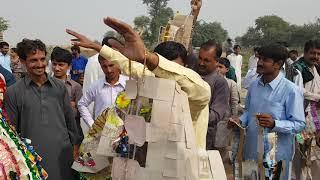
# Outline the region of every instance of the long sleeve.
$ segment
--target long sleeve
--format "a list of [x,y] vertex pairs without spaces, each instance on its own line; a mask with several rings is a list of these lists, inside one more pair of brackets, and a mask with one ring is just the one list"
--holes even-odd
[[18,109],[17,100],[14,92],[13,89],[9,88],[8,89],[5,95],[4,102],[5,107],[8,115],[10,119],[9,120],[15,127],[19,132],[19,121],[20,119]]
[[66,88],[64,88],[64,102],[63,108],[64,106],[64,114],[66,122],[66,124],[68,131],[69,136],[72,144],[75,145],[79,145],[81,142],[83,138],[83,137],[78,130],[76,123],[74,114],[71,106],[70,99],[69,95]]
[[78,104],[78,109],[80,113],[80,114],[83,119],[87,124],[90,128],[94,123],[94,120],[91,115],[89,109],[89,105],[93,102],[95,95],[94,89],[91,86],[83,95],[79,101]]
[[224,78],[220,78],[222,79],[217,79],[212,90],[212,99],[209,106],[209,126],[216,126],[216,125],[219,121],[223,120],[227,111],[229,103],[228,100],[229,100],[230,92],[227,82]]
[[[192,118],[194,120],[198,118],[200,111],[204,109],[209,103],[211,94],[210,87],[197,73],[190,69],[184,67],[174,62],[170,61],[159,55],[159,63],[157,68],[152,72],[146,69],[145,74],[147,76],[152,76],[156,75],[157,77],[174,80],[180,85],[182,90],[186,92],[188,96]],[[119,65],[123,73],[127,75],[129,74],[129,63],[128,59],[119,52],[112,49],[107,46],[103,46],[100,52],[101,56]],[[132,68],[131,72],[132,76],[137,77],[142,77],[143,65],[139,63],[132,61]]]
[[231,110],[231,114],[234,116],[238,115],[238,110],[239,98],[239,94],[238,90],[237,85],[234,81],[234,84],[232,81],[230,90],[231,92],[230,91],[231,97],[230,102]]
[[248,114],[249,114],[248,110],[250,106],[250,102],[251,96],[250,91],[252,90],[248,90],[248,91],[245,103],[245,107],[244,112],[240,117],[241,124],[244,128],[245,127],[248,125]]
[[[130,75],[129,65],[129,61],[128,58],[123,55],[119,52],[105,45],[101,48],[100,55],[106,59],[107,59],[116,64],[119,65],[120,69],[122,72],[124,74],[128,76]],[[131,75],[136,78],[141,78],[143,75],[143,64],[133,61],[131,61]],[[154,76],[154,74],[146,68],[145,71],[145,76]]]
[[303,97],[302,92],[298,92],[298,90],[290,93],[285,103],[286,109],[286,115],[287,119],[283,120],[284,119],[279,120],[275,120],[275,126],[272,130],[276,132],[287,133],[296,134],[300,132],[304,129],[306,124],[305,119],[303,103]]
[[[159,55],[158,54],[159,60],[158,67],[151,72],[147,68],[145,71],[145,76],[152,76],[156,75],[157,77],[174,80],[178,83],[183,91],[187,93],[188,97],[190,110],[197,140],[197,146],[201,149],[205,149],[207,128],[208,128],[208,117],[209,115],[208,104],[210,100],[211,94],[210,86],[195,72],[176,63],[168,60]],[[119,66],[123,74],[129,75],[129,60],[119,52],[112,49],[104,45],[100,52],[100,55],[114,63],[119,65]],[[143,65],[139,63],[132,61],[131,76],[141,78],[143,74]]]

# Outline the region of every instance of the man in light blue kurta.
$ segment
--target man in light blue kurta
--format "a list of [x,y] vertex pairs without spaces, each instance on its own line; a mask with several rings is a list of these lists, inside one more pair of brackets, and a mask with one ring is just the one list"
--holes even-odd
[[[278,45],[269,45],[261,48],[259,52],[260,57],[259,58],[257,69],[262,76],[252,83],[249,89],[246,101],[246,109],[244,113],[240,118],[242,125],[246,127],[246,138],[244,154],[245,160],[257,160],[258,153],[257,151],[258,127],[256,117],[257,114],[264,114],[264,117],[260,118],[258,124],[265,128],[265,132],[276,132],[277,138],[275,156],[277,162],[284,161],[291,163],[294,153],[294,141],[295,135],[303,130],[305,126],[305,120],[303,106],[303,95],[297,86],[285,78],[283,74],[280,70],[286,58],[287,54],[286,49]],[[285,179],[289,179],[291,169],[289,164],[283,171]],[[266,135],[264,145],[265,152],[266,157],[270,150],[270,145],[266,140]]]
[[11,62],[9,52],[8,54],[9,49],[9,45],[8,43],[3,41],[4,42],[0,42],[0,65],[6,69],[10,72],[12,72],[10,65]]

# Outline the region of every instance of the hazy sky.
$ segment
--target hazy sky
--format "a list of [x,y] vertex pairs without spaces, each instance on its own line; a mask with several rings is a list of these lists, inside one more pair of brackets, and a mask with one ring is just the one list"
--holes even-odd
[[[55,44],[64,45],[69,43],[70,36],[65,33],[65,28],[70,28],[85,34],[91,38],[100,40],[105,32],[110,29],[102,23],[102,18],[108,16],[112,16],[120,19],[128,23],[132,24],[134,17],[147,14],[147,7],[142,4],[142,0],[2,0],[0,14],[0,16],[10,21],[10,29],[5,32],[5,37],[8,42],[14,45],[24,37],[31,38],[38,38],[49,44]],[[275,14],[280,16],[291,23],[298,24],[302,24],[314,21],[317,16],[320,17],[320,0],[219,0],[203,0],[203,6],[199,18],[208,21],[216,21],[221,22],[222,26],[228,30],[229,34],[232,38],[241,35],[247,30],[248,26],[254,25],[254,21],[257,17],[265,15]],[[189,0],[170,0],[169,4],[174,10],[185,14],[190,12]]]

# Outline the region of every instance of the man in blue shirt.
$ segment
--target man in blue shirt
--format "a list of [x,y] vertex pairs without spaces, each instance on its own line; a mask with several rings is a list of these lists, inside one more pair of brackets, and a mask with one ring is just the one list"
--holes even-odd
[[80,54],[80,47],[78,46],[72,46],[71,49],[73,57],[72,61],[71,72],[71,79],[75,81],[79,80],[80,74],[84,73],[86,65],[88,61],[88,59],[81,55]]
[[10,65],[11,64],[10,55],[8,54],[9,50],[9,45],[8,43],[3,41],[4,42],[0,42],[0,65],[6,69],[11,73],[12,71]]
[[[246,103],[246,108],[244,114],[239,118],[232,119],[242,124],[242,126],[246,127],[246,140],[244,148],[244,160],[257,160],[260,153],[263,153],[264,163],[267,172],[271,172],[270,169],[277,163],[277,169],[281,171],[281,176],[285,179],[290,179],[291,167],[291,162],[293,158],[295,141],[294,142],[295,135],[303,130],[305,126],[305,122],[303,102],[303,94],[296,85],[291,82],[284,77],[283,73],[280,73],[281,68],[288,56],[288,53],[286,49],[280,45],[271,45],[262,47],[259,51],[259,59],[257,65],[257,73],[262,74],[262,76],[252,83],[249,88]],[[268,135],[273,132],[275,133],[275,152],[270,151],[272,146],[269,142]],[[263,147],[258,146],[258,140],[259,138],[263,139]],[[263,135],[258,136],[260,127],[264,129]],[[268,161],[268,157],[272,157],[272,152],[274,157],[273,162]],[[266,177],[272,178],[271,174],[266,173]],[[258,173],[262,173],[260,169]]]

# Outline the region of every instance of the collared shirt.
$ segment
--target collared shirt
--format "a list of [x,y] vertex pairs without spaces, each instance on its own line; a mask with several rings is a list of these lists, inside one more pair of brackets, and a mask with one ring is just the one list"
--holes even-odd
[[236,82],[232,80],[225,77],[226,81],[227,79],[228,86],[230,90],[230,98],[229,103],[232,117],[233,116],[237,116],[238,114],[238,108],[240,97],[239,98],[239,93]]
[[215,149],[215,142],[216,138],[221,139],[218,137],[216,137],[217,133],[217,126],[220,121],[224,120],[229,116],[230,112],[229,100],[230,92],[227,81],[226,81],[224,77],[216,72],[213,72],[209,74],[202,77],[210,86],[211,88],[211,99],[209,105],[209,119],[207,135],[206,142],[206,149],[211,150]]
[[[124,91],[125,86],[126,84],[126,80],[128,80],[128,77],[120,74],[118,82],[113,85],[111,85],[107,82],[105,78],[99,80],[92,84],[86,91],[78,103],[78,109],[81,115],[81,116],[87,124],[91,127],[93,124],[95,119],[107,108],[113,105],[114,105],[118,93]],[[94,118],[93,120],[92,116],[89,111],[88,107],[93,101],[95,104],[95,109]]]
[[241,87],[241,76],[242,60],[242,55],[238,54],[237,56],[235,53],[233,53],[229,55],[228,54],[227,58],[230,62],[230,65],[235,68],[237,79],[238,88],[240,89]]
[[65,81],[65,83],[68,93],[70,97],[70,99],[72,102],[76,102],[76,105],[81,98],[82,96],[82,88],[80,84],[73,80],[68,77]]
[[268,131],[272,131],[277,133],[277,139],[276,160],[292,160],[294,153],[294,139],[295,135],[303,130],[305,126],[305,120],[303,106],[303,95],[300,89],[294,84],[284,77],[283,73],[280,73],[274,80],[269,83],[265,84],[262,81],[262,77],[253,82],[249,89],[246,101],[246,108],[244,113],[240,118],[242,123],[246,128],[247,133],[245,147],[245,159],[257,159],[257,139],[258,131],[256,119],[256,113],[265,113],[271,115],[275,121],[275,126],[272,130],[268,129]]
[[[174,80],[180,85],[182,90],[187,93],[189,102],[190,110],[196,135],[197,141],[197,146],[203,150],[206,148],[206,137],[208,125],[209,113],[209,109],[208,105],[210,100],[211,94],[210,86],[195,72],[192,70],[184,67],[174,62],[170,61],[159,55],[159,63],[156,69],[152,72],[148,70],[144,71],[146,76],[152,76],[156,75],[157,77]],[[129,60],[123,55],[119,52],[112,49],[107,46],[103,46],[100,52],[101,56],[119,65],[119,66],[123,73],[129,75]],[[143,65],[139,63],[132,61],[132,68],[131,72],[132,76],[139,78],[143,76]]]
[[11,62],[9,54],[3,55],[0,51],[0,65],[2,66],[10,72],[12,72],[11,68],[10,66]]
[[43,159],[42,164],[52,179],[72,179],[72,170],[70,166],[73,162],[72,145],[79,144],[82,140],[80,135],[77,129],[76,124],[70,103],[69,95],[63,82],[55,78],[49,76],[46,82],[40,88],[27,76],[8,88],[5,97],[5,106],[9,116],[10,120],[22,137],[31,139],[35,149]]
[[88,59],[83,56],[82,57],[81,55],[77,58],[72,59],[71,72],[70,70],[71,74],[71,79],[77,81],[79,77],[82,72],[83,74],[88,61]]

